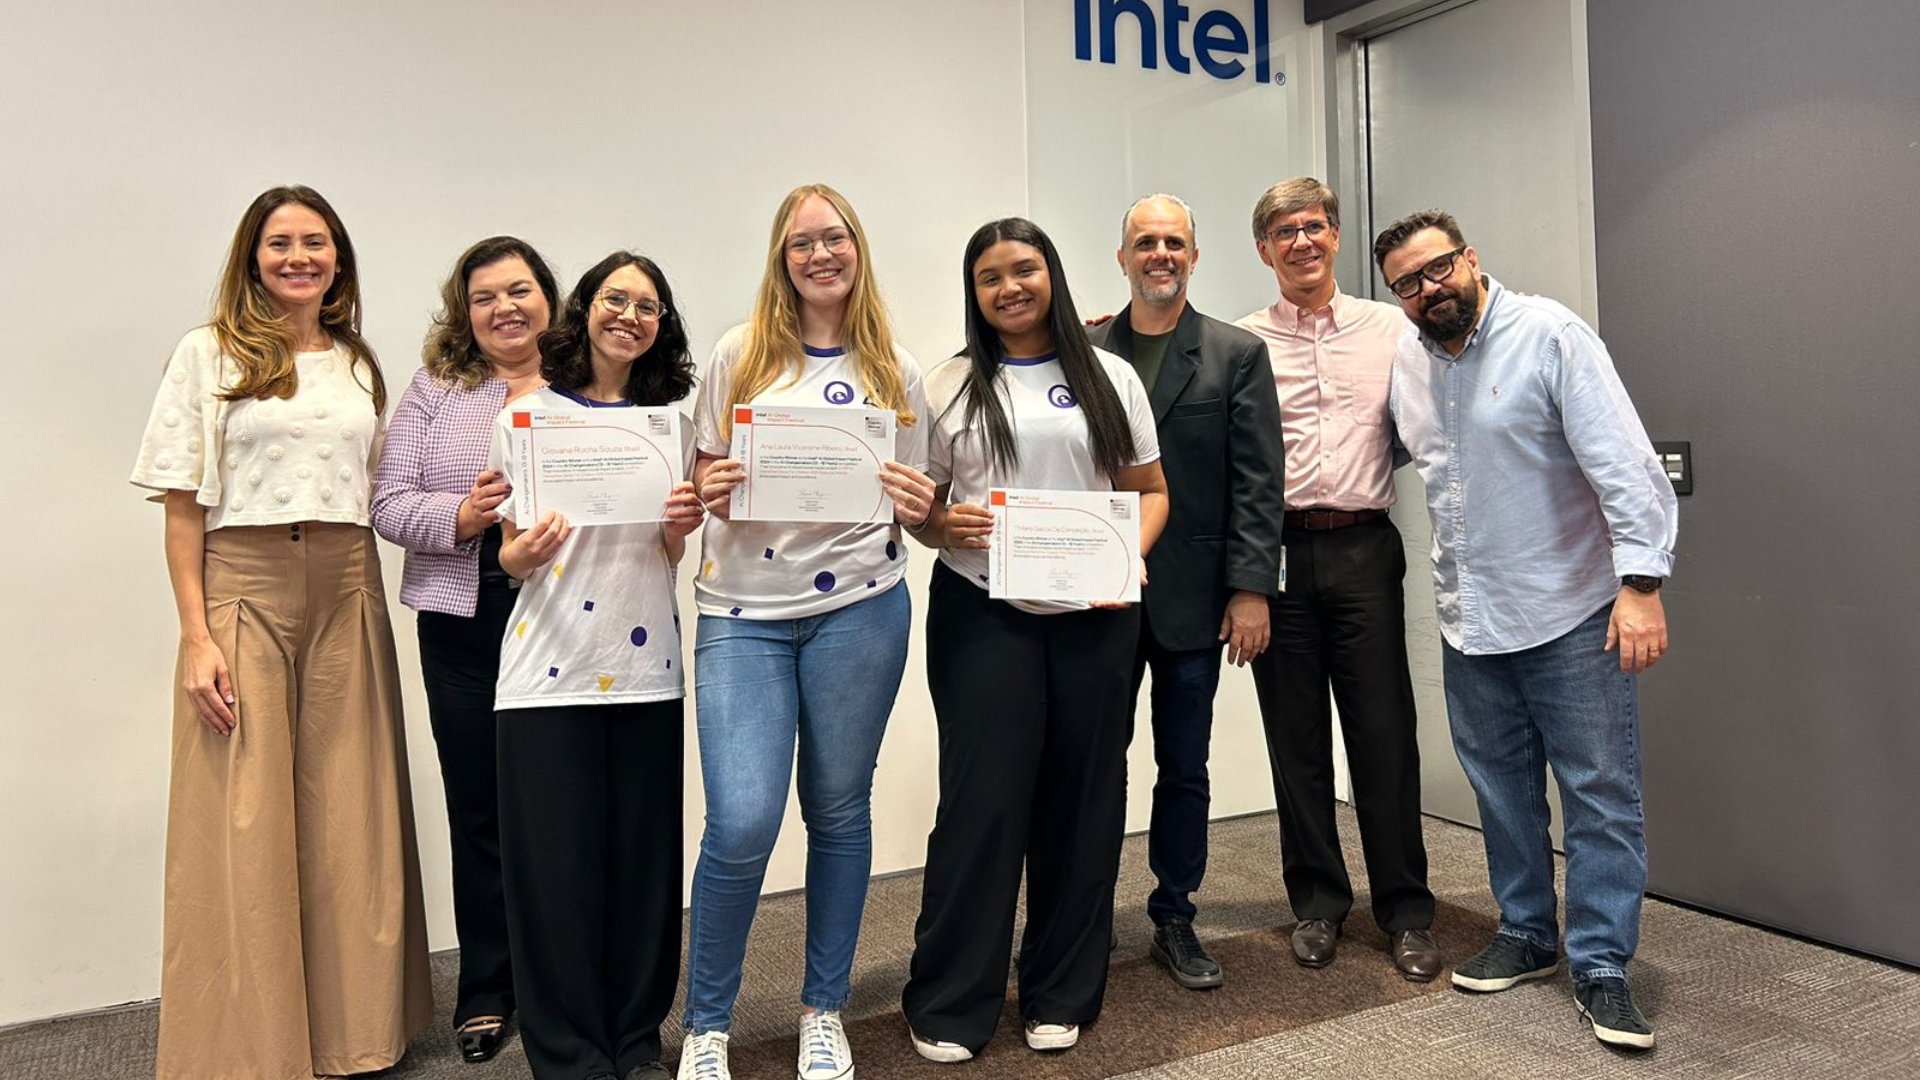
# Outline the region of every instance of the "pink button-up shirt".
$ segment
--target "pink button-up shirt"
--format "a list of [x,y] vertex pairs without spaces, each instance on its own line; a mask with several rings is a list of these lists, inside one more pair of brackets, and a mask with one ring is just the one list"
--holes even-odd
[[1392,438],[1388,393],[1396,345],[1411,325],[1398,306],[1353,297],[1337,290],[1330,303],[1316,311],[1303,310],[1285,299],[1239,320],[1237,325],[1258,335],[1268,346],[1281,413],[1286,465],[1285,508],[1383,509],[1393,505]]

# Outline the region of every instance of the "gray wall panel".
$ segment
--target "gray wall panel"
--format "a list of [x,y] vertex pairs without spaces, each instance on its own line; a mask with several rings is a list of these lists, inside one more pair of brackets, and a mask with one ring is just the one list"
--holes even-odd
[[1872,953],[1920,964],[1920,845],[1912,831],[1920,812],[1920,596],[1920,492],[1913,452],[1920,414],[1920,180],[1920,5],[1910,0],[1851,0],[1813,5],[1796,0],[1612,0],[1588,4],[1597,264],[1602,329],[1654,439],[1692,439],[1696,494],[1682,500],[1680,559],[1666,599],[1675,651],[1641,683],[1648,828],[1654,891]]

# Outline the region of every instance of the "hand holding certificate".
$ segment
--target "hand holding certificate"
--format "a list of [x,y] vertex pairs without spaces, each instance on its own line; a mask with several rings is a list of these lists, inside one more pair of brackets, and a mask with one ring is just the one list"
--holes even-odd
[[896,415],[886,410],[827,407],[735,405],[731,457],[742,464],[746,479],[731,491],[730,520],[797,521],[823,523],[885,523],[893,520],[894,504],[879,480],[882,467],[894,454]]
[[989,492],[989,508],[996,519],[989,545],[989,596],[996,599],[1072,602],[1138,602],[1140,595],[1140,509],[1138,492],[994,489]]
[[664,520],[669,496],[683,473],[678,409],[668,406],[586,410],[558,409],[517,411],[512,414],[513,452],[521,482],[514,493],[516,521],[529,528],[549,511],[557,511],[573,526],[654,522]]

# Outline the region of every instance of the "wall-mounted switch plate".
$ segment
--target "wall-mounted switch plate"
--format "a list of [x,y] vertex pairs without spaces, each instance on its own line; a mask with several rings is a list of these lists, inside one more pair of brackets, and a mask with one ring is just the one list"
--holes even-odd
[[1691,495],[1693,486],[1690,445],[1689,441],[1657,441],[1652,444],[1677,495]]

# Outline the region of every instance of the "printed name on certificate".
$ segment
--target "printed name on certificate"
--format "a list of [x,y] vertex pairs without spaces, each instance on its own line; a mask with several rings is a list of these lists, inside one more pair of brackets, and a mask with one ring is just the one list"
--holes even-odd
[[991,489],[988,506],[995,519],[989,547],[989,596],[999,599],[1070,602],[1116,601],[1138,602],[1140,594],[1139,494],[1131,491],[1070,491],[1019,489]]
[[880,483],[881,466],[894,456],[896,416],[891,410],[812,406],[735,405],[730,455],[743,464],[747,478],[731,492],[731,520],[795,521],[825,523],[887,523],[893,519],[893,505]]
[[512,415],[513,448],[519,482],[514,494],[517,519],[522,528],[530,527],[545,513],[556,510],[575,526],[656,522],[664,519],[666,501],[684,473],[678,408],[668,406],[607,409],[551,409],[516,411]]

